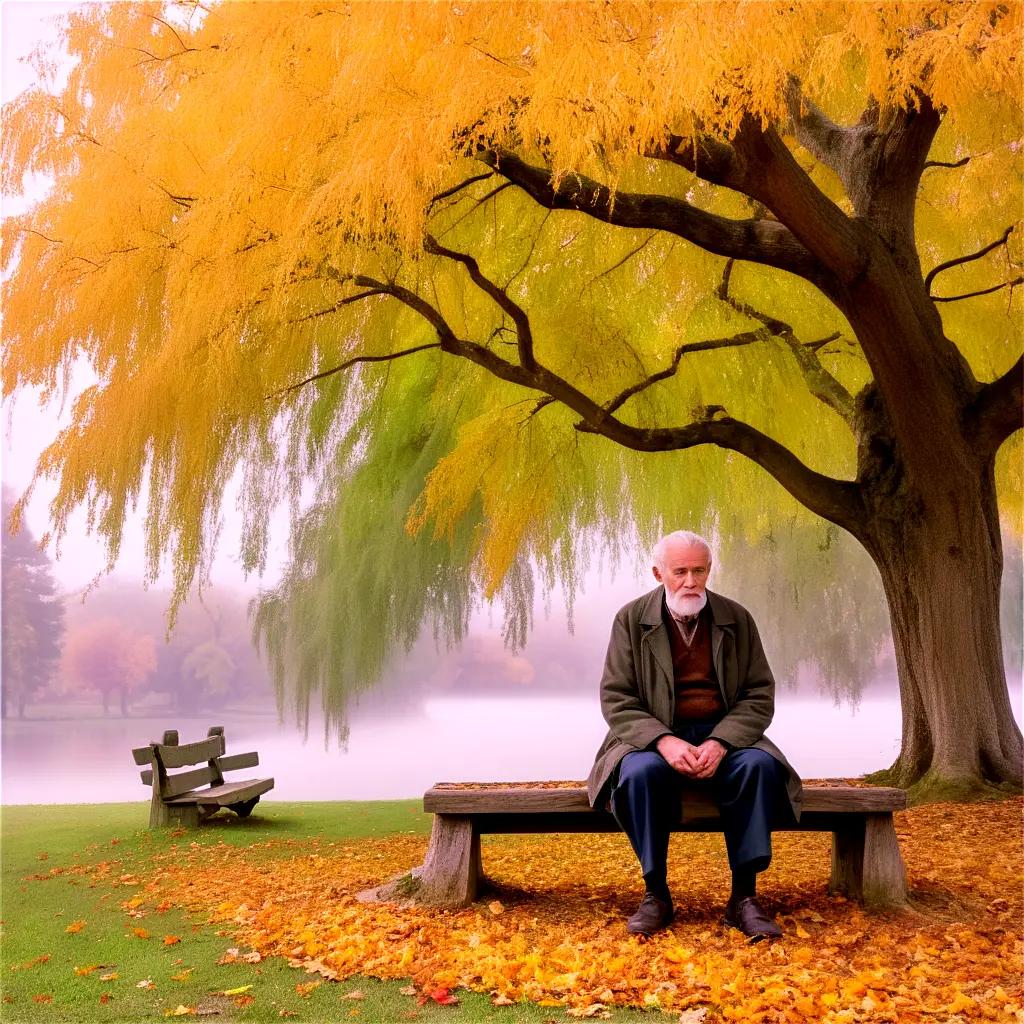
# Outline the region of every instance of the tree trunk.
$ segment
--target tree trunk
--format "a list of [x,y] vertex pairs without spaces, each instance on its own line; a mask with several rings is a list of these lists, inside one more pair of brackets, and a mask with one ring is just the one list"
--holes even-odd
[[924,492],[909,486],[889,448],[887,471],[873,475],[864,495],[872,513],[862,540],[879,568],[890,612],[901,696],[903,733],[900,755],[891,768],[872,779],[910,789],[911,800],[959,799],[992,794],[995,788],[1021,790],[1024,742],[1012,714],[1002,652],[999,609],[1002,556],[992,462],[983,463],[961,442],[948,474]]

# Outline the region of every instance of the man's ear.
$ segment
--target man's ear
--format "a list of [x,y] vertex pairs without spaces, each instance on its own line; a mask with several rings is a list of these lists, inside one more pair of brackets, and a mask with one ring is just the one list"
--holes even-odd
[[663,578],[658,566],[655,564],[652,568],[653,574],[655,578],[658,582],[664,582]]

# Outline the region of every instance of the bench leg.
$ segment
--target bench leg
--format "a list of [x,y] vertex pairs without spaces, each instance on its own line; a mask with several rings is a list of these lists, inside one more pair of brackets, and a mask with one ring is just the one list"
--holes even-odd
[[435,814],[429,847],[423,865],[383,885],[359,894],[358,898],[365,902],[405,900],[448,908],[466,907],[476,898],[482,878],[479,835],[470,816]]
[[195,827],[199,825],[199,814],[198,805],[192,804],[168,805],[155,798],[151,804],[150,819],[149,823],[150,827],[174,826]]
[[878,908],[902,904],[906,899],[906,876],[891,813],[873,813],[854,818],[840,830],[833,831],[832,868],[829,892],[846,894],[869,908]]

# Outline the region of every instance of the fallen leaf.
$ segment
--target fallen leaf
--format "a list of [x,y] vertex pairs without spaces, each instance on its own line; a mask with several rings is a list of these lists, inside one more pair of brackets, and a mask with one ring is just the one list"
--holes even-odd
[[139,927],[141,928],[135,928],[132,930],[132,934],[141,939],[147,939],[150,937],[150,933],[146,929]]
[[412,985],[407,985],[409,986],[404,986],[399,989],[399,993],[403,995],[410,996],[416,996],[416,988]]
[[246,992],[254,986],[251,984],[245,985],[230,989],[221,991],[214,994],[230,997],[240,995]]
[[247,994],[236,996],[233,1000],[235,1006],[241,1008],[251,1005],[255,1002],[255,997]]
[[102,965],[91,965],[84,967],[74,966],[74,974],[78,976],[87,976],[95,972]]
[[38,994],[32,996],[33,1001],[39,1003],[43,1003],[47,1004],[52,1002],[53,996],[50,994]]
[[240,959],[245,962],[250,963],[258,963],[262,960],[262,956],[260,952],[253,950],[243,955]]
[[280,1017],[293,1017],[298,1016],[297,1011],[291,1011],[286,1009],[282,1009],[278,1011]]
[[105,981],[109,981],[116,980],[120,977],[118,972],[110,972],[106,974],[100,975],[100,980]]
[[163,940],[163,945],[168,946],[177,944],[181,942],[181,937],[172,935],[166,935]]
[[85,920],[75,920],[68,925],[65,929],[66,933],[72,934],[80,932],[85,926]]
[[505,909],[502,903],[499,900],[495,900],[488,903],[488,909],[492,915],[496,916],[502,914]]
[[611,1015],[603,1003],[594,1003],[584,1007],[572,1007],[566,1010],[567,1015],[575,1018],[598,1019],[610,1019]]
[[191,1015],[195,1015],[196,1011],[196,1008],[179,1004],[174,1010],[170,1010],[165,1011],[165,1017]]
[[696,1007],[683,1010],[678,1019],[677,1024],[704,1024],[707,1018],[707,1009],[704,1007]]
[[189,980],[189,976],[195,968],[187,968],[189,969],[184,969],[180,972],[171,976],[170,980],[185,982]]
[[113,997],[111,993],[103,992],[99,997],[99,1004],[105,1004],[111,1001]]
[[324,983],[319,979],[306,983],[299,983],[295,985],[295,990],[301,997],[306,998],[318,987]]
[[364,993],[360,990],[357,989],[346,993],[341,997],[345,999],[358,1000],[366,999]]
[[154,982],[149,979],[144,979],[146,980],[139,981],[136,985],[137,988],[150,990],[156,987]]
[[515,1001],[498,992],[493,992],[491,996],[491,1004],[495,1006],[504,1006],[513,1005]]

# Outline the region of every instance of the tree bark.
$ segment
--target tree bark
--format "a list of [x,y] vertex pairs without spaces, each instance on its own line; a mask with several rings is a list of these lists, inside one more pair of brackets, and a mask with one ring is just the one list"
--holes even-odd
[[1002,557],[992,456],[977,453],[960,437],[941,436],[934,439],[948,460],[949,472],[922,485],[907,475],[876,392],[871,389],[860,398],[859,420],[866,443],[861,452],[862,493],[868,514],[858,537],[870,553],[880,573],[890,613],[902,706],[902,747],[896,763],[873,779],[910,789],[911,800],[960,799],[991,793],[995,787],[1021,789],[1024,742],[1013,717],[1003,662],[999,610]]

